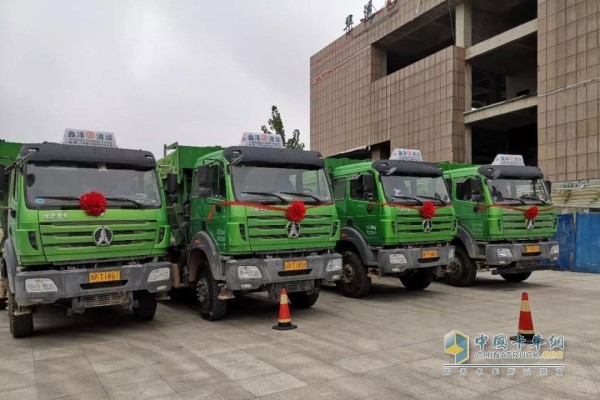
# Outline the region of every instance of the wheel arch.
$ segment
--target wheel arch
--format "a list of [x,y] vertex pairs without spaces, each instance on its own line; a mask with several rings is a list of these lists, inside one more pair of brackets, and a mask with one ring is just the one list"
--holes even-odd
[[202,264],[207,263],[211,270],[212,276],[216,279],[224,279],[224,275],[221,270],[220,259],[220,255],[216,246],[216,245],[210,236],[206,232],[200,231],[193,236],[190,242],[190,246],[187,259],[187,263],[189,278],[189,282],[196,282],[198,277],[198,273]]

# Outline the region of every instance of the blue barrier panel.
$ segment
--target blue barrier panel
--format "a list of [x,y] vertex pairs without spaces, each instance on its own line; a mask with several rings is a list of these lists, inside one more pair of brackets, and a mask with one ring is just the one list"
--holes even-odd
[[585,272],[600,273],[600,214],[597,213],[583,214],[578,213],[576,217],[575,242],[575,255],[572,270],[579,272]]
[[575,250],[574,221],[573,214],[565,214],[563,215],[558,215],[558,224],[556,233],[552,239],[558,242],[560,247],[560,251],[558,264],[561,270],[570,270],[573,264]]

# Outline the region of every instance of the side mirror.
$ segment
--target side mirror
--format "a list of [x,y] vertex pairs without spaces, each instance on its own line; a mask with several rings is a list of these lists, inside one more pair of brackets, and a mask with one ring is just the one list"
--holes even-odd
[[544,182],[545,184],[549,194],[551,194],[552,188],[552,182],[549,180],[545,180]]
[[171,195],[177,192],[177,175],[171,172],[167,174],[166,181],[166,185],[167,193]]
[[369,193],[373,195],[374,195],[375,191],[375,182],[374,175],[370,174],[365,174],[361,175],[361,183],[363,190],[364,193]]

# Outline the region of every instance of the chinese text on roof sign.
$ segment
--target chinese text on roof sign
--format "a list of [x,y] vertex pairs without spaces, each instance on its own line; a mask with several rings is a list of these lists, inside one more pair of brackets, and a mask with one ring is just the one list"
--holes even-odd
[[511,165],[524,166],[524,160],[522,156],[520,155],[516,155],[498,154],[495,158],[492,164],[493,165]]
[[270,148],[284,148],[281,136],[273,134],[254,133],[246,132],[243,135],[240,145],[245,146],[257,147]]
[[392,153],[390,157],[391,160],[418,161],[423,161],[421,151],[414,149],[403,149],[395,148]]
[[104,132],[87,130],[69,129],[65,129],[63,143],[71,145],[84,145],[88,146],[111,147],[117,147],[114,133],[110,132]]

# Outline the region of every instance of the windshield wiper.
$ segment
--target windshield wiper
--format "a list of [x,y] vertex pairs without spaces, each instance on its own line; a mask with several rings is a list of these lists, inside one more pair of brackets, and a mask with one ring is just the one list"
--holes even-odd
[[444,200],[438,197],[433,196],[421,195],[416,195],[416,197],[418,197],[432,200],[436,201],[436,200],[441,202],[442,205],[444,205],[447,203]]
[[394,198],[396,198],[412,200],[416,202],[420,205],[424,204],[423,203],[422,201],[417,198],[413,196],[399,195],[394,195],[389,197]]
[[297,192],[279,192],[279,193],[283,194],[296,195],[294,196],[308,197],[314,199],[317,204],[323,203],[322,202],[322,201],[314,195],[305,193]]
[[520,199],[524,199],[535,200],[539,201],[544,205],[548,205],[547,201],[544,200],[538,197],[531,195],[523,195],[518,198]]
[[38,198],[47,199],[66,200],[80,200],[80,197],[74,196],[68,196],[64,195],[66,196],[35,196]]
[[500,199],[497,200],[504,201],[506,200],[511,201],[517,201],[521,203],[522,204],[526,204],[523,200],[519,198],[503,197]]
[[144,204],[132,199],[124,197],[106,197],[107,200],[112,201],[124,201],[129,202],[141,208],[142,206],[143,208]]
[[288,203],[288,201],[284,198],[281,196],[274,193],[269,192],[253,191],[243,191],[242,193],[250,194],[253,195],[266,196],[270,196],[278,198],[280,200],[285,203]]

